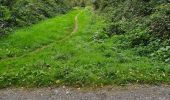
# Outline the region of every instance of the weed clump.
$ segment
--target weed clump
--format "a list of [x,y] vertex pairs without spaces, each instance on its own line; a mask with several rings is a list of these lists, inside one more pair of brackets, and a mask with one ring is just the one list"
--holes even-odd
[[136,51],[136,53],[142,56],[151,56],[152,54],[152,58],[157,59],[161,58],[163,62],[164,61],[170,61],[167,58],[169,54],[169,49],[166,49],[166,52],[162,50],[159,49],[163,48],[167,48],[170,44],[170,2],[167,0],[160,0],[158,1],[152,0],[108,0],[96,0],[94,4],[95,8],[100,12],[101,12],[101,15],[105,16],[107,21],[108,21],[108,26],[104,29],[110,37],[114,35],[123,35],[125,36],[121,38],[125,38],[129,40],[124,45],[128,46],[132,48]]

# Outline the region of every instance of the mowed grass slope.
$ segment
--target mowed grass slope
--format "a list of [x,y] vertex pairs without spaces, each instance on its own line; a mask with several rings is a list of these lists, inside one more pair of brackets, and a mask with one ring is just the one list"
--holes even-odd
[[61,39],[67,35],[73,30],[74,26],[74,19],[75,15],[80,11],[76,10],[64,15],[58,16],[54,18],[43,21],[38,24],[32,26],[17,30],[9,35],[8,37],[0,39],[0,60],[3,60],[7,58],[15,57],[20,56],[36,49],[40,48],[45,45],[47,45],[53,42]]
[[[15,58],[5,60],[9,56],[4,56],[4,60],[0,61],[0,87],[15,86],[48,86],[52,85],[59,86],[63,85],[74,86],[93,86],[110,85],[114,84],[121,85],[132,83],[139,84],[170,84],[170,66],[156,61],[153,61],[148,58],[135,56],[132,50],[128,49],[124,49],[120,48],[120,39],[123,39],[123,36],[113,36],[112,38],[108,38],[103,34],[101,34],[101,30],[105,25],[104,21],[99,17],[93,14],[93,12],[89,9],[85,9],[83,10],[76,10],[68,14],[57,17],[53,19],[50,19],[41,23],[27,29],[30,36],[28,38],[26,34],[25,40],[31,39],[31,36],[40,39],[38,40],[42,42],[31,42],[37,40],[34,40],[27,42],[31,49],[26,51],[22,51],[22,46],[20,45],[25,45],[23,40],[23,44],[13,35],[0,41],[10,41],[10,39],[15,40],[14,44],[16,47],[21,49],[20,55],[24,55],[25,53],[29,53],[25,56],[19,56]],[[78,31],[64,41],[56,42],[58,40],[68,35],[73,30],[74,24],[74,17],[79,13],[78,20]],[[48,40],[44,44],[53,43],[46,48],[41,49],[36,52],[31,52],[37,47],[41,48],[43,46],[44,40]],[[61,26],[53,26],[54,24],[57,25],[56,20],[60,21]],[[35,30],[40,34],[43,36],[35,35]],[[39,25],[43,27],[38,32],[39,26]],[[25,36],[20,33],[20,37]],[[25,28],[24,30],[18,30],[25,32]],[[9,47],[3,47],[4,49]],[[31,45],[34,44],[34,46]]]

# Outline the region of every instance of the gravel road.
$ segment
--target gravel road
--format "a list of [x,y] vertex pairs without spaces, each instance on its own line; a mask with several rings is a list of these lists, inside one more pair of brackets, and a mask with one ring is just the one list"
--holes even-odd
[[4,89],[0,90],[0,100],[170,100],[170,86],[128,86],[124,87],[107,87],[95,89],[89,88],[82,89],[78,88],[70,88],[66,87],[54,88],[50,88],[32,89]]

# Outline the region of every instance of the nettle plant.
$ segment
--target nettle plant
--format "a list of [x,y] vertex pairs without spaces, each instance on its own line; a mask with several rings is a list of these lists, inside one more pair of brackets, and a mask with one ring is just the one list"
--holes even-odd
[[155,52],[151,54],[151,56],[156,58],[157,59],[162,60],[166,62],[170,62],[170,46],[165,46],[167,47],[163,47],[159,49]]

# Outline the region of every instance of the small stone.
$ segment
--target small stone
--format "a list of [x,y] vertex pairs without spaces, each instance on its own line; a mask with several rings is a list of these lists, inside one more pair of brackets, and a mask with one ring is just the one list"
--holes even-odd
[[63,90],[64,89],[67,87],[63,86]]
[[60,92],[57,90],[54,91],[56,95],[57,94]]
[[66,95],[69,95],[70,94],[69,90],[66,90]]

